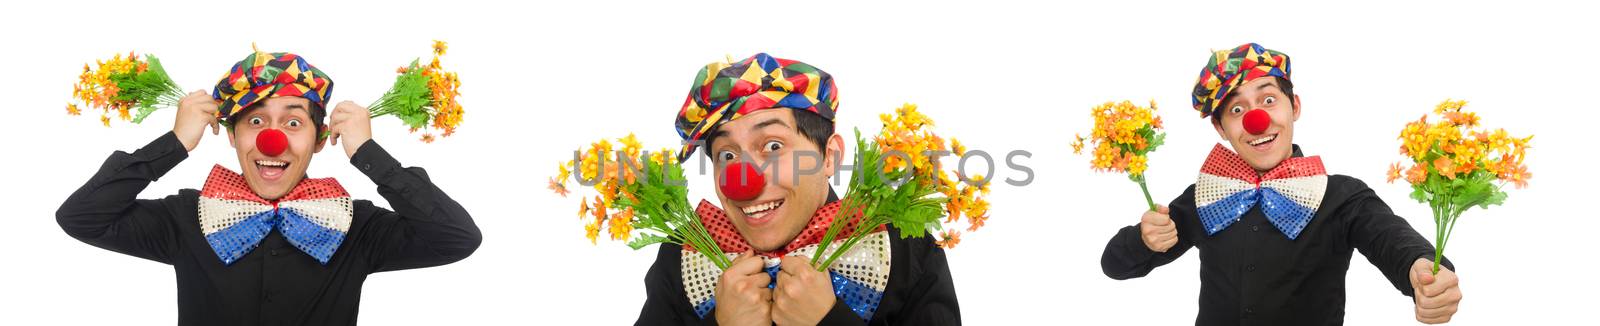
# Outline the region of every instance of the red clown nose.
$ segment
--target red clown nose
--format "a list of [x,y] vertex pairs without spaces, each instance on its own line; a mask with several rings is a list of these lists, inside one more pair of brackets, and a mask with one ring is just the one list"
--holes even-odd
[[286,135],[278,129],[266,129],[259,133],[256,139],[256,146],[259,151],[265,155],[270,156],[276,156],[282,153],[287,149],[288,143]]
[[1271,121],[1271,116],[1265,111],[1258,108],[1246,113],[1242,122],[1246,131],[1253,135],[1258,135],[1264,133],[1268,128]]
[[720,186],[722,193],[730,199],[738,201],[744,201],[754,199],[760,195],[765,185],[764,175],[755,167],[749,163],[740,162],[727,165],[723,173],[723,180]]

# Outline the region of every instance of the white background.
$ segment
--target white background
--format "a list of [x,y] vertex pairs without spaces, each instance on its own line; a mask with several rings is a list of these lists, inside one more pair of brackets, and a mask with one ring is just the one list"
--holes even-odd
[[[405,164],[426,167],[436,183],[471,211],[486,238],[478,252],[463,262],[436,268],[373,275],[366,283],[360,317],[365,324],[631,324],[644,300],[643,278],[655,249],[636,252],[615,241],[590,246],[576,217],[577,199],[554,197],[543,185],[571,150],[598,138],[636,132],[650,149],[678,144],[670,123],[696,70],[707,62],[762,52],[812,63],[834,75],[841,90],[839,129],[877,130],[876,115],[911,101],[971,148],[1000,153],[1015,149],[1032,151],[1033,184],[1023,187],[996,185],[991,222],[948,253],[965,323],[979,325],[1046,324],[1190,324],[1197,310],[1197,255],[1190,254],[1142,279],[1115,282],[1099,272],[1099,253],[1118,227],[1135,223],[1144,204],[1136,186],[1121,176],[1089,172],[1087,158],[1070,154],[1069,137],[1089,127],[1088,107],[1107,100],[1157,101],[1169,132],[1168,144],[1151,156],[1152,195],[1166,203],[1192,182],[1204,155],[1219,138],[1189,107],[1188,91],[1210,51],[1253,41],[1290,54],[1304,109],[1295,140],[1311,155],[1322,155],[1330,171],[1363,179],[1431,240],[1433,226],[1424,205],[1407,199],[1408,186],[1383,183],[1387,164],[1399,160],[1397,131],[1445,98],[1466,98],[1488,126],[1534,135],[1531,188],[1512,191],[1504,207],[1467,212],[1448,251],[1460,270],[1465,297],[1455,325],[1592,324],[1595,214],[1591,209],[1593,147],[1597,66],[1595,8],[1524,2],[1518,5],[1352,3],[1296,5],[1267,2],[1144,3],[1085,5],[883,3],[849,4],[704,2],[558,3],[500,7],[463,1],[365,4],[82,3],[11,2],[0,16],[0,97],[5,103],[0,196],[8,213],[0,230],[0,324],[173,324],[176,317],[173,271],[167,266],[94,248],[64,235],[51,217],[61,201],[91,175],[112,150],[133,150],[170,129],[172,110],[160,111],[142,125],[99,126],[97,114],[69,117],[63,111],[81,64],[129,50],[158,54],[184,89],[207,89],[256,42],[264,51],[297,51],[338,83],[333,99],[369,103],[388,87],[395,67],[427,54],[433,38],[451,42],[445,66],[462,75],[466,121],[456,136],[422,145],[392,117],[373,120],[375,138]],[[1355,325],[1413,325],[1412,305],[1357,253],[1348,277],[1347,323]],[[207,136],[190,158],[144,192],[147,199],[199,187],[211,164],[238,165],[224,137]],[[341,149],[331,148],[314,160],[311,175],[338,177],[356,197],[381,201],[372,183],[347,164]],[[698,177],[691,200],[711,195],[709,177]],[[1026,177],[1003,168],[997,178]]]

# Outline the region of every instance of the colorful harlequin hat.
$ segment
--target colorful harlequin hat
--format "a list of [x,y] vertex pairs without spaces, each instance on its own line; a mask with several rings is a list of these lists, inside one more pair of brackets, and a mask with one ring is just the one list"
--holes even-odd
[[319,108],[325,109],[332,90],[333,82],[327,75],[308,63],[299,55],[284,52],[268,53],[257,50],[232,67],[217,84],[212,93],[215,100],[219,101],[218,118],[225,121],[240,110],[267,98],[283,96],[304,97]]
[[707,65],[699,72],[683,106],[677,116],[675,126],[680,136],[686,143],[678,155],[680,163],[688,159],[705,136],[726,122],[760,110],[776,108],[784,108],[809,111],[831,121],[835,120],[837,90],[830,75],[806,63],[773,57],[763,52],[738,62],[715,62]]
[[1195,110],[1199,111],[1202,119],[1214,113],[1222,100],[1230,91],[1249,81],[1261,77],[1270,76],[1290,79],[1290,64],[1289,57],[1283,53],[1267,49],[1255,43],[1247,43],[1229,50],[1215,51],[1206,66],[1202,69],[1194,87],[1192,100]]

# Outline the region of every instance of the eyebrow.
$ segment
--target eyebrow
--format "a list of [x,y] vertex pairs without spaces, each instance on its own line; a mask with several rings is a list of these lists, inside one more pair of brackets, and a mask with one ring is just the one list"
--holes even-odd
[[1268,82],[1262,84],[1258,86],[1257,91],[1265,89],[1270,86],[1278,86],[1273,82]]
[[290,105],[286,105],[285,109],[297,109],[306,110],[309,112],[305,106],[301,104],[288,104]]
[[[753,132],[762,128],[775,125],[788,126],[784,121],[774,118],[756,124],[748,129]],[[706,139],[706,145],[711,143],[720,138],[726,137],[726,132],[716,131]]]
[[750,130],[753,131],[764,128],[768,126],[779,125],[787,127],[788,125],[781,120],[774,118],[775,119],[770,119],[759,123],[751,127]]

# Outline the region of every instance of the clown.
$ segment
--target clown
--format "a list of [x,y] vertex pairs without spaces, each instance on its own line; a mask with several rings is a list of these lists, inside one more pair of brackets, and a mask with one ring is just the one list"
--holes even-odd
[[1101,262],[1105,275],[1120,280],[1145,276],[1157,267],[1170,263],[1192,248],[1200,249],[1201,296],[1196,325],[1335,325],[1343,323],[1346,277],[1352,251],[1357,249],[1403,294],[1414,298],[1416,320],[1426,323],[1449,322],[1461,297],[1452,264],[1446,259],[1438,275],[1430,273],[1435,249],[1361,181],[1345,175],[1327,175],[1319,157],[1306,157],[1293,141],[1295,124],[1302,112],[1302,102],[1292,91],[1289,56],[1250,43],[1228,50],[1216,51],[1200,74],[1193,92],[1193,105],[1229,146],[1215,145],[1201,169],[1198,180],[1167,207],[1144,213],[1139,224],[1122,228],[1107,244]]
[[719,270],[702,255],[679,245],[663,244],[645,279],[647,298],[637,324],[702,325],[785,325],[844,324],[946,325],[960,323],[958,306],[945,255],[928,237],[901,239],[897,230],[885,227],[859,243],[823,273],[808,262],[841,204],[828,183],[843,158],[843,138],[833,132],[838,92],[830,75],[806,63],[759,54],[740,61],[711,63],[700,71],[676,119],[676,128],[687,145],[678,153],[680,162],[692,159],[694,150],[704,147],[702,164],[713,164],[719,206],[703,200],[696,212],[722,251],[736,256],[727,270]]
[[[270,324],[311,325],[355,324],[362,284],[369,273],[443,265],[464,259],[481,243],[481,233],[464,208],[435,186],[421,168],[403,167],[371,138],[369,111],[349,101],[338,103],[329,114],[327,107],[333,80],[296,54],[255,52],[233,66],[210,94],[194,91],[179,102],[173,129],[137,151],[113,153],[91,179],[69,197],[57,212],[57,221],[69,235],[94,246],[172,265],[177,275],[180,325],[247,325]],[[208,129],[216,135],[224,125],[242,173],[215,165],[201,190],[186,189],[161,199],[135,199],[139,192],[185,159]],[[353,166],[368,176],[395,211],[381,208],[366,200],[353,200],[333,178],[311,179],[305,175],[313,154],[323,149],[326,141],[341,146]]]

